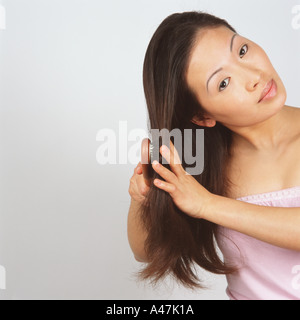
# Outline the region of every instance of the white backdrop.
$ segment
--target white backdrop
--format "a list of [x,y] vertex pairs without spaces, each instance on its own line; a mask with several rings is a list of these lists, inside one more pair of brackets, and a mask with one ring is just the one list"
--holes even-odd
[[[239,33],[256,42],[264,48],[284,82],[288,93],[288,105],[299,106],[300,62],[300,8],[300,0],[273,0],[271,6],[269,0],[240,1],[236,0],[127,0],[0,0],[6,11],[6,30],[0,30],[0,265],[6,269],[6,290],[0,290],[0,299],[227,299],[225,292],[226,282],[224,277],[202,273],[211,289],[194,293],[171,284],[154,289],[135,282],[133,274],[139,267],[132,254],[127,239],[127,215],[130,202],[128,187],[136,163],[100,165],[95,157],[101,142],[96,139],[99,129],[110,129],[117,134],[119,147],[119,121],[125,121],[129,132],[134,129],[147,129],[147,117],[142,85],[142,68],[145,51],[152,35],[161,21],[171,13],[192,10],[203,10],[226,19]],[[127,149],[135,143],[128,141]]]

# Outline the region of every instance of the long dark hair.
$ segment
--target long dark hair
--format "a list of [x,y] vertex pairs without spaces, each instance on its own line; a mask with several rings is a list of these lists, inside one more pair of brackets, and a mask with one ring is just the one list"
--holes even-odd
[[[204,156],[204,170],[202,174],[194,177],[203,186],[212,193],[217,195],[226,196],[230,182],[226,174],[226,168],[230,154],[230,149],[232,141],[232,132],[217,121],[216,127],[210,128],[200,127],[190,121],[196,116],[203,120],[204,110],[187,84],[186,75],[189,60],[198,32],[204,28],[213,28],[224,26],[235,32],[237,32],[224,20],[204,12],[185,12],[171,15],[163,21],[156,31],[151,40],[147,50],[144,63],[143,78],[144,88],[149,117],[149,122],[151,129],[166,129],[170,131],[177,128],[183,133],[185,129],[192,129],[193,135],[192,149],[196,150],[195,129],[205,129]],[[140,279],[150,280],[153,285],[166,276],[171,275],[181,284],[190,288],[199,288],[204,287],[197,275],[195,265],[215,274],[227,274],[233,272],[234,268],[225,264],[218,255],[216,245],[216,238],[217,225],[204,220],[191,218],[180,210],[174,203],[170,195],[152,185],[141,208],[141,217],[148,234],[145,244],[145,250],[149,261],[139,273]],[[182,164],[185,169],[187,166],[183,158]],[[155,177],[161,178],[155,172]]]

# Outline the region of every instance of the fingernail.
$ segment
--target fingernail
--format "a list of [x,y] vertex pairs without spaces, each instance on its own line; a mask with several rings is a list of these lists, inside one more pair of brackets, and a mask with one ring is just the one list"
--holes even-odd
[[163,185],[162,184],[159,180],[155,180],[154,183],[159,186]]
[[153,165],[157,167],[159,166],[159,163],[156,159],[154,162],[153,160]]
[[162,148],[162,152],[166,153],[167,151],[168,153],[169,149],[167,146],[163,145]]

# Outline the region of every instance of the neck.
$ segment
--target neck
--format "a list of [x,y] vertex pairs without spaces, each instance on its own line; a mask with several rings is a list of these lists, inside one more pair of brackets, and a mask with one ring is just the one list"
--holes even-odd
[[233,131],[233,146],[238,148],[244,150],[263,152],[267,152],[277,150],[286,145],[286,141],[289,132],[291,128],[286,124],[290,123],[286,120],[290,114],[288,111],[290,107],[284,106],[280,111],[266,121],[257,124],[253,126],[247,127],[229,127],[229,129]]

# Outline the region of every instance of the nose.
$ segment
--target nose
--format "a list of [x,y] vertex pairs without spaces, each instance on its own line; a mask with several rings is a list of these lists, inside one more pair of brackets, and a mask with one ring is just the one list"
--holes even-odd
[[251,92],[256,90],[258,86],[262,79],[262,75],[260,70],[254,69],[248,69],[245,75],[247,80],[246,83],[246,89]]

